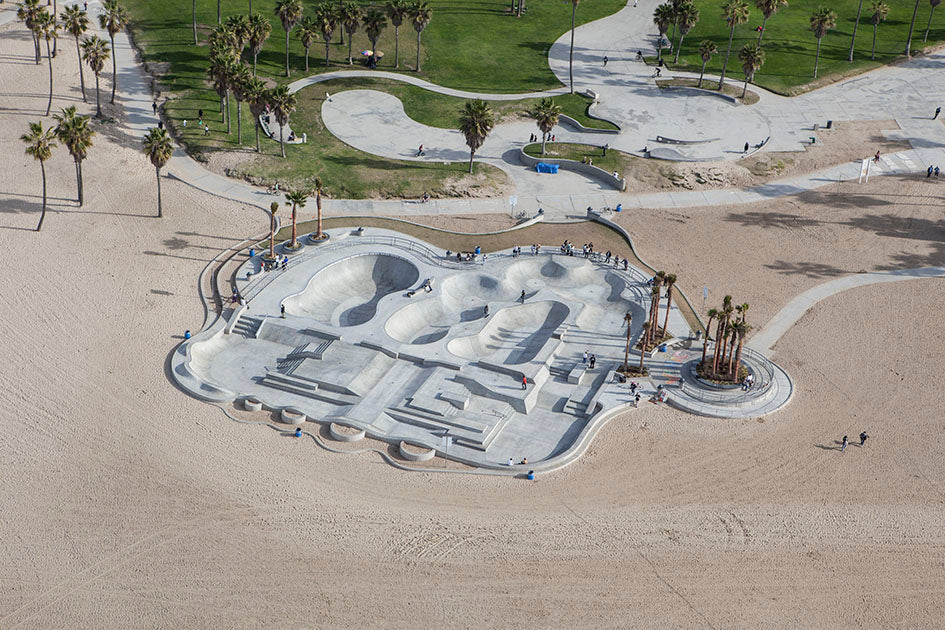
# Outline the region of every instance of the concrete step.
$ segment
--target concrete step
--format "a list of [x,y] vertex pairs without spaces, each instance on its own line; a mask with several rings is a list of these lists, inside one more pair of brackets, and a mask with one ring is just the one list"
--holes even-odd
[[337,405],[352,405],[358,402],[358,397],[335,392],[330,392],[319,388],[315,383],[286,374],[275,372],[268,372],[261,382],[265,386]]

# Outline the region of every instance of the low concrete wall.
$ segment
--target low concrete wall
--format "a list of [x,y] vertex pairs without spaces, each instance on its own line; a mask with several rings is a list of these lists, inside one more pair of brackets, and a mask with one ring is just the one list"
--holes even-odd
[[[587,133],[614,134],[619,134],[620,132],[619,125],[617,129],[605,129],[586,127],[576,120],[564,114],[560,114],[559,117],[560,121],[574,127],[579,131]],[[588,116],[602,121],[610,123],[610,121],[593,116],[588,112]]]
[[679,91],[690,91],[699,94],[704,94],[721,98],[737,106],[741,104],[737,98],[717,91],[688,86],[660,85],[660,89]]
[[399,450],[402,456],[409,461],[420,462],[431,460],[435,455],[435,450],[409,444],[402,440],[399,445]]
[[556,164],[562,169],[580,173],[591,176],[605,182],[620,191],[626,190],[626,179],[622,178],[615,178],[609,173],[597,167],[572,160],[553,158],[536,158],[525,153],[521,148],[519,152],[520,161],[526,166],[533,167],[539,163]]
[[284,423],[292,425],[300,425],[304,423],[306,419],[306,415],[301,410],[290,407],[286,407],[281,410],[280,417]]
[[354,429],[354,427],[350,427],[333,422],[329,424],[329,431],[332,438],[338,441],[345,442],[354,442],[359,441],[365,437],[366,433],[364,429],[356,430],[353,432],[345,432],[342,428]]
[[243,399],[243,406],[246,410],[251,411],[260,411],[262,408],[262,402],[254,397],[247,397]]

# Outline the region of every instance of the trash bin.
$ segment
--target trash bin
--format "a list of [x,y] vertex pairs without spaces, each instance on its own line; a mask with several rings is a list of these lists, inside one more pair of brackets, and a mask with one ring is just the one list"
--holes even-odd
[[528,480],[534,480],[535,478],[535,474],[533,470],[529,470],[526,476]]
[[255,250],[254,248],[250,248],[249,251],[249,258],[253,258],[255,255]]
[[832,120],[828,120],[826,124],[826,128],[829,129],[833,128],[832,127]]
[[667,344],[664,343],[659,345],[659,351],[662,352],[666,352],[667,350]]

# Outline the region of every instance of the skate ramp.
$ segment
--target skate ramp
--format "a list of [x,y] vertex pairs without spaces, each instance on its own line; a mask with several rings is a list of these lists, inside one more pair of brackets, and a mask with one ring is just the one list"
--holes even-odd
[[580,286],[588,283],[599,282],[599,275],[596,274],[591,262],[581,257],[541,256],[526,257],[510,266],[506,275],[511,285],[516,286],[520,285],[524,288],[530,280],[539,280],[550,287],[569,287]]
[[419,278],[419,271],[414,264],[400,257],[387,254],[363,254],[340,260],[324,268],[314,275],[302,292],[285,300],[286,312],[292,315],[309,317],[326,324],[344,327],[361,325],[372,319],[376,313],[378,302],[387,295],[413,287]]
[[487,324],[476,334],[458,338],[450,341],[447,347],[452,354],[468,360],[475,360],[489,357],[494,361],[507,365],[514,365],[528,362],[535,358],[556,329],[567,319],[570,310],[564,303],[553,301],[541,301],[502,309],[495,313]]

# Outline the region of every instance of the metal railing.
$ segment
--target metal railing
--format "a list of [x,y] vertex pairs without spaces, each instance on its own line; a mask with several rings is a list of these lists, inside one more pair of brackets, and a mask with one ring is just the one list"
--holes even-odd
[[747,347],[743,347],[742,354],[742,360],[761,372],[759,376],[760,382],[756,383],[748,390],[734,395],[721,393],[714,393],[687,382],[685,375],[682,375],[680,390],[692,398],[701,402],[721,403],[732,406],[736,406],[756,401],[767,393],[771,388],[775,380],[775,374],[769,360],[763,355]]

